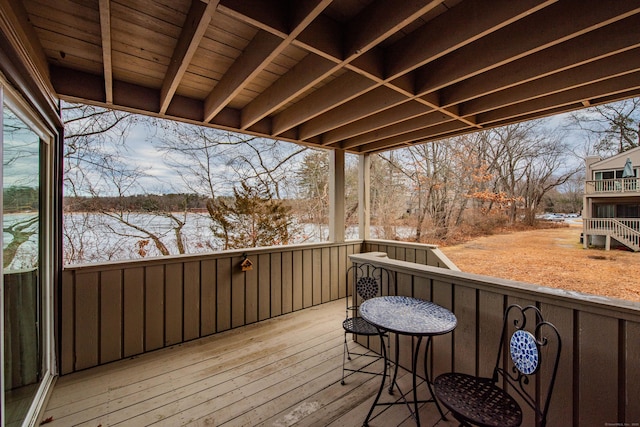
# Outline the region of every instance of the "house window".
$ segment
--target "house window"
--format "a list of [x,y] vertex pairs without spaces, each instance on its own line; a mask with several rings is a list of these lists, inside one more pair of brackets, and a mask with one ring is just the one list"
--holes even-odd
[[[598,171],[594,172],[595,178],[595,180],[618,179],[622,178],[623,173],[623,169],[618,169],[620,170]],[[637,176],[637,170],[633,169],[634,176]]]
[[640,218],[640,204],[621,204],[616,206],[617,213],[616,217],[621,218]]
[[616,209],[615,205],[609,204],[596,204],[594,205],[595,211],[595,218],[615,218],[616,216],[615,207]]
[[594,211],[595,215],[594,218],[640,218],[640,204],[594,204]]

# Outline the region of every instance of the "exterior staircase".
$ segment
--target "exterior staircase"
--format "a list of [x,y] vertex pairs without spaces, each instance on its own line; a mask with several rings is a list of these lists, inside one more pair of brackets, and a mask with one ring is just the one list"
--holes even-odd
[[640,252],[640,220],[635,219],[631,220],[608,218],[585,218],[585,239],[587,235],[602,235],[614,239],[635,252]]

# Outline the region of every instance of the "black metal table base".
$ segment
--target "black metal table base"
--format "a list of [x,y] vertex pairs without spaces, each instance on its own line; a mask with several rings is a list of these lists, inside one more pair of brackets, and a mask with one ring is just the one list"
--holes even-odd
[[425,351],[424,362],[425,381],[431,398],[424,400],[418,400],[417,393],[417,368],[419,351],[422,341],[423,336],[417,336],[417,341],[412,362],[412,374],[413,400],[407,400],[407,393],[403,393],[397,382],[398,366],[397,360],[399,353],[399,335],[396,333],[395,340],[396,361],[392,380],[389,386],[388,394],[393,394],[394,390],[394,385],[400,394],[400,399],[392,402],[379,402],[380,398],[384,389],[387,375],[387,367],[389,364],[388,355],[383,345],[382,350],[385,361],[381,384],[375,399],[364,421],[363,426],[367,427],[370,419],[374,411],[377,406],[390,406],[400,404],[406,405],[415,421],[417,426],[420,426],[419,411],[419,404],[426,403],[434,403],[443,419],[447,420],[439,404],[434,395],[427,367],[427,360],[429,349],[431,344],[432,336],[427,336]]

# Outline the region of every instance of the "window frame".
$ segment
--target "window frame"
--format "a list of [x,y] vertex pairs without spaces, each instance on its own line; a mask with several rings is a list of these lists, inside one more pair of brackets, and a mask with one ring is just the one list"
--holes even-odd
[[[38,425],[39,419],[57,374],[55,334],[54,280],[55,276],[54,251],[55,246],[53,201],[54,197],[54,157],[55,133],[47,127],[46,121],[39,116],[4,76],[0,73],[0,122],[3,126],[4,107],[8,108],[38,136],[40,143],[40,183],[41,205],[39,209],[40,221],[39,273],[42,293],[39,302],[41,306],[41,332],[42,358],[39,363],[42,370],[42,377],[23,421],[23,425],[33,426]],[[0,345],[0,363],[2,371],[0,385],[2,389],[0,396],[0,413],[6,414],[4,366],[4,340]],[[0,319],[0,332],[4,337],[4,268],[0,265]],[[0,162],[0,184],[2,184],[4,169]],[[4,145],[3,136],[0,136],[0,146]],[[4,202],[0,192],[0,203]]]

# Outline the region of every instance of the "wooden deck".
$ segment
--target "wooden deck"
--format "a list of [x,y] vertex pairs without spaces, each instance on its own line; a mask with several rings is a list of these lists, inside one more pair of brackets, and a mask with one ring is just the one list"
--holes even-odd
[[[136,426],[152,425],[161,426],[193,425],[236,426],[360,426],[369,409],[381,377],[362,374],[351,375],[344,386],[340,384],[344,336],[340,325],[344,317],[345,300],[339,300],[180,345],[68,375],[58,378],[43,418],[52,420],[46,426],[64,426],[83,425],[104,427],[117,425]],[[370,422],[370,426],[415,426],[405,405],[377,408],[378,416]],[[420,413],[422,425],[455,426],[453,422],[441,421],[434,404],[424,404]],[[404,370],[399,381],[403,387],[410,383],[410,377]],[[427,392],[423,384],[420,392]],[[383,398],[391,397],[384,391]]]

